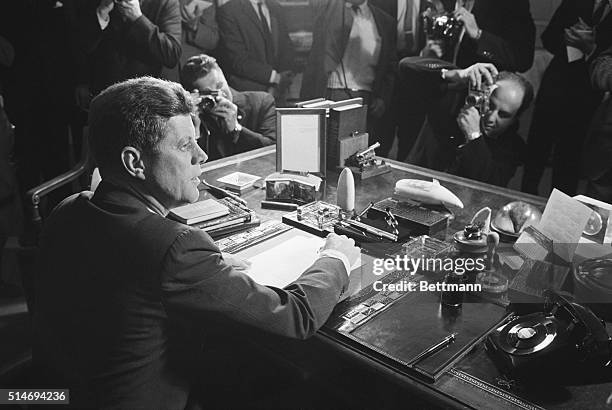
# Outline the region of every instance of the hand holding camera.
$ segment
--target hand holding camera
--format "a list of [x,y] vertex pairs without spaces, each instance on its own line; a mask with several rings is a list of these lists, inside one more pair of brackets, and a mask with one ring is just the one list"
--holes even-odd
[[446,80],[457,82],[469,82],[470,88],[478,89],[482,89],[483,85],[491,86],[491,85],[495,84],[497,75],[499,74],[497,69],[493,64],[487,63],[477,63],[464,69],[447,70],[444,76]]
[[471,106],[464,106],[461,110],[457,118],[457,122],[460,129],[464,135],[467,142],[469,142],[480,137],[481,133],[480,128],[480,113],[475,107]]
[[463,7],[459,7],[453,14],[455,19],[463,23],[467,35],[472,39],[477,39],[480,37],[481,31],[479,28],[474,15]]
[[199,93],[196,89],[191,94],[192,99],[197,106],[200,113],[206,113],[218,117],[222,120],[222,124],[225,133],[230,133],[236,130],[238,123],[237,119],[238,115],[238,110],[236,105],[227,98],[221,90],[216,90],[203,93]]
[[142,16],[142,12],[141,12],[139,0],[114,0],[117,4],[118,9],[119,13],[129,21],[132,22],[136,20]]

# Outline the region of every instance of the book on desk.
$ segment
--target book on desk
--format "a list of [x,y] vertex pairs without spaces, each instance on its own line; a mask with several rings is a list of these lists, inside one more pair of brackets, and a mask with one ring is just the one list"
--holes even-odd
[[[259,225],[260,221],[256,216],[254,212],[231,198],[227,197],[219,199],[208,199],[171,210],[169,217],[178,221],[201,229],[205,231],[215,239],[228,234],[247,229]],[[187,208],[187,212],[186,210],[180,208]]]

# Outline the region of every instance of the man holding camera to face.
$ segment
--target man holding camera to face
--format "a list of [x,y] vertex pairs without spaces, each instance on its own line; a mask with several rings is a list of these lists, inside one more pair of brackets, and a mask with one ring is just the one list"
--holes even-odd
[[517,166],[523,162],[525,145],[522,139],[517,133],[519,116],[530,104],[533,97],[533,87],[520,75],[505,71],[499,72],[494,65],[487,63],[477,63],[465,69],[431,68],[430,59],[422,59],[420,64],[411,68],[419,71],[423,81],[427,81],[440,92],[440,98],[428,115],[427,135],[422,146],[424,166],[450,172],[460,176],[496,185],[505,186],[514,174]]
[[210,159],[216,159],[273,144],[276,140],[276,118],[274,98],[269,93],[253,91],[240,92],[230,88],[221,69],[214,58],[207,55],[202,54],[189,58],[181,71],[181,81],[185,89],[199,94],[198,101],[199,116],[201,121],[200,134],[204,137],[200,140]]

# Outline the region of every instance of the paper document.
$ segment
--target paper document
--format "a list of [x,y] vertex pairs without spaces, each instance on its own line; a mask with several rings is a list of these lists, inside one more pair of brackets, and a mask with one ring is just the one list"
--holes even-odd
[[[260,284],[270,286],[281,288],[286,286],[299,278],[304,271],[311,266],[318,257],[318,250],[325,244],[325,239],[312,236],[296,236],[248,259],[252,264],[250,268],[244,273]],[[360,265],[359,259],[352,269]]]
[[566,261],[571,261],[580,238],[587,223],[593,211],[587,206],[556,189],[554,189],[550,196],[540,222],[537,227],[538,230],[552,240],[555,253]]

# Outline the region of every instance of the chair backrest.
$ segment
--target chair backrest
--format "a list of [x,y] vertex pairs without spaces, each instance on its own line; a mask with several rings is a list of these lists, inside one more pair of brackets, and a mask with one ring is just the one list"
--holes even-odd
[[43,221],[43,216],[40,209],[41,200],[47,195],[56,190],[74,181],[85,180],[82,184],[84,188],[90,186],[91,180],[91,173],[93,172],[94,162],[88,146],[87,133],[83,132],[83,137],[81,159],[75,164],[73,168],[27,191],[26,196],[27,206],[30,211],[30,220],[31,228],[26,231],[32,231],[27,234],[23,241],[31,245],[38,244],[38,237],[42,229]]

